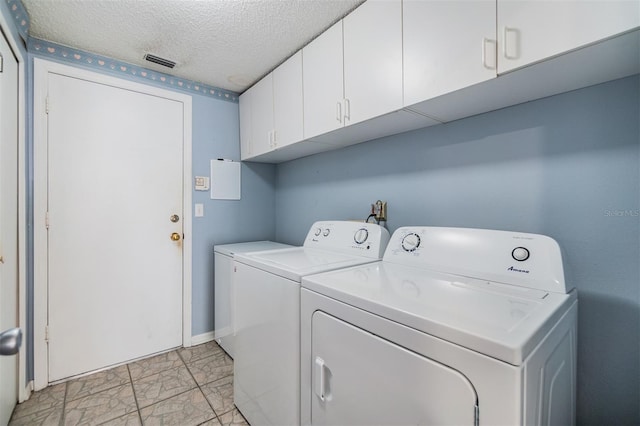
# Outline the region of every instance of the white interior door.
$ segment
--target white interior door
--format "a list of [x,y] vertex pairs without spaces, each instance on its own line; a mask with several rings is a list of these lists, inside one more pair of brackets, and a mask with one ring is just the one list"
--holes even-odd
[[[161,97],[53,73],[48,73],[48,290],[49,382],[123,362],[182,345],[182,240],[172,241],[172,232],[182,239],[183,231],[183,103]],[[169,219],[178,214],[179,220],[174,223]]]
[[[0,76],[0,218],[0,332],[13,328],[18,326],[17,303],[18,275],[18,138],[18,64],[4,36],[0,31],[0,54],[2,58],[2,69]],[[7,424],[18,398],[17,355],[0,356],[0,424]]]
[[477,395],[469,380],[459,372],[317,310],[312,316],[312,379],[311,424],[319,425],[474,425]]

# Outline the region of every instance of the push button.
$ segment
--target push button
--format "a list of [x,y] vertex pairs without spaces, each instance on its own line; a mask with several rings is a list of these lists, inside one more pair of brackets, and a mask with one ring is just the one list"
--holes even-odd
[[530,256],[530,252],[526,248],[522,247],[516,247],[512,252],[512,257],[517,261],[523,261],[527,260]]

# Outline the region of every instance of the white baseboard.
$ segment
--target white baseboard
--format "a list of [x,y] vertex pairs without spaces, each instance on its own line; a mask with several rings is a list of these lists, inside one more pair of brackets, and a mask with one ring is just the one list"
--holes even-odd
[[25,388],[21,389],[21,393],[20,391],[18,397],[18,402],[21,403],[29,399],[33,391],[33,387],[34,383],[33,381],[29,381],[26,385]]
[[215,339],[215,335],[213,331],[209,332],[194,336],[192,336],[191,341],[191,345],[193,346],[209,342],[214,340]]

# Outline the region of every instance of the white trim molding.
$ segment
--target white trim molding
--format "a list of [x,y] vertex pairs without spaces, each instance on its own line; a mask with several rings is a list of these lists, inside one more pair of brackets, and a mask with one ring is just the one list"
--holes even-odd
[[[48,74],[54,73],[173,100],[183,103],[183,230],[186,240],[190,241],[192,234],[192,194],[191,190],[192,158],[192,97],[189,95],[122,79],[34,57],[34,103],[33,107],[34,133],[34,294],[34,386],[36,391],[48,386],[48,351],[45,332],[47,324],[48,310],[47,277],[47,231],[45,225],[45,218],[47,210],[47,128],[46,99],[48,91]],[[192,244],[183,244],[183,347],[191,346],[192,302]]]
[[26,88],[26,58],[20,48],[22,41],[15,38],[9,29],[11,24],[5,18],[4,14],[0,13],[0,27],[8,43],[18,62],[18,316],[18,325],[23,331],[23,344],[18,356],[18,399],[20,403],[29,398],[31,391],[26,379],[27,355],[27,345],[28,339],[27,330],[26,265],[27,254],[26,245],[27,213],[26,208],[26,98],[25,92]]
[[192,335],[191,342],[192,346],[194,346],[205,343],[215,340],[215,333],[212,331],[193,336]]

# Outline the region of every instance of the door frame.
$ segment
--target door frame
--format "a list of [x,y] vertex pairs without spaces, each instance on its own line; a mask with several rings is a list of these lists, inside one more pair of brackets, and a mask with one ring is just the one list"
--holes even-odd
[[[192,237],[192,194],[191,190],[192,160],[192,96],[110,76],[34,57],[34,91],[33,95],[34,155],[34,278],[34,382],[35,390],[44,389],[48,384],[48,346],[46,332],[48,313],[48,237],[45,222],[47,207],[47,181],[48,177],[47,164],[47,126],[46,99],[48,91],[48,74],[52,73],[164,98],[183,103],[183,197],[184,235],[188,242]],[[182,266],[183,270],[182,281],[183,293],[182,316],[182,343],[185,348],[191,346],[192,312],[192,244],[183,244]]]
[[0,12],[0,30],[4,35],[18,63],[18,142],[18,159],[18,203],[18,257],[18,326],[23,330],[24,342],[18,356],[18,401],[22,402],[29,398],[32,388],[31,382],[27,382],[26,374],[27,358],[27,344],[28,340],[27,329],[26,270],[26,231],[27,227],[26,202],[26,99],[25,91],[26,63],[26,51],[24,56],[19,46],[24,46],[23,40],[16,39],[9,29],[13,23],[7,21],[4,14]]

